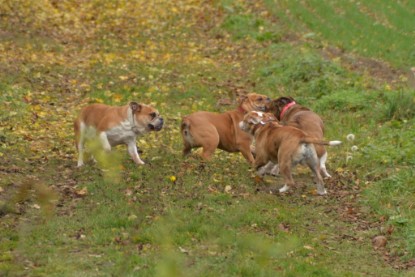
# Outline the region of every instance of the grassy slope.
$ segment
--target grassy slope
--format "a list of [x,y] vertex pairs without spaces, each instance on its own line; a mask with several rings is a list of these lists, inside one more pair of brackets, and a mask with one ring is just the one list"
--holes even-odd
[[[242,1],[225,1],[211,5],[189,1],[161,1],[137,6],[133,3],[91,1],[77,9],[74,1],[63,1],[54,6],[47,1],[32,1],[28,7],[18,1],[8,1],[4,14],[13,14],[2,21],[0,99],[2,104],[0,138],[2,159],[0,170],[1,245],[0,272],[4,275],[92,276],[96,275],[141,276],[259,276],[289,275],[352,276],[365,274],[379,276],[412,275],[404,266],[415,257],[413,232],[415,220],[412,211],[414,150],[411,146],[413,118],[413,94],[405,89],[390,90],[391,85],[368,75],[361,76],[346,69],[339,59],[328,60],[321,57],[323,45],[317,37],[286,41],[291,36],[288,21],[274,13],[272,3],[247,5]],[[240,155],[217,152],[214,160],[204,167],[195,156],[185,160],[180,156],[181,145],[178,129],[180,116],[198,110],[224,111],[231,107],[216,105],[217,100],[228,97],[241,90],[265,93],[273,97],[290,94],[325,117],[328,138],[344,138],[349,133],[354,133],[357,139],[339,148],[330,149],[329,168],[334,177],[327,181],[330,197],[315,197],[307,170],[297,170],[298,188],[289,195],[279,196],[268,193],[281,179],[266,178],[266,183],[256,183],[254,175]],[[154,104],[166,118],[167,124],[162,132],[143,137],[138,143],[148,164],[137,168],[127,158],[122,147],[110,158],[103,160],[116,168],[105,172],[92,165],[76,170],[71,123],[79,108],[89,102],[120,104],[133,99]],[[373,251],[371,238],[380,234],[388,236],[388,246],[385,250]],[[38,5],[38,17],[31,17],[31,8]],[[360,150],[354,153],[349,148],[355,144]],[[315,30],[303,29],[307,34]]]

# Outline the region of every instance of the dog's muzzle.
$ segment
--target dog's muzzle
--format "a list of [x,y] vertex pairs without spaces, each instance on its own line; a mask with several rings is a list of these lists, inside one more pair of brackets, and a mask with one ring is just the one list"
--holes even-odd
[[148,128],[151,130],[156,131],[160,131],[162,129],[164,122],[163,118],[159,117],[156,121],[157,122],[148,124]]

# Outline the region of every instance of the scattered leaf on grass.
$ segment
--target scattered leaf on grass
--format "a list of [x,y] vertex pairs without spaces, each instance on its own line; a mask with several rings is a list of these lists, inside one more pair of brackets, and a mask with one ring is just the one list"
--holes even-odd
[[86,187],[83,188],[79,190],[75,191],[75,194],[78,196],[86,196],[88,193],[88,191]]
[[372,239],[372,242],[374,249],[378,249],[383,248],[386,246],[387,242],[387,238],[384,236],[380,235],[375,237]]
[[290,230],[289,225],[288,225],[284,223],[280,223],[278,226],[281,231],[285,232],[289,232]]

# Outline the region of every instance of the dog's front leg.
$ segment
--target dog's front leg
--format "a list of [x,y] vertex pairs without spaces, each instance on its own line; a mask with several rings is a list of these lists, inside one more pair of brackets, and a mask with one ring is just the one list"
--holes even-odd
[[79,139],[76,140],[77,144],[78,154],[78,161],[77,166],[80,167],[84,165],[83,159],[84,157],[84,145],[85,141],[84,134],[84,130],[81,129],[80,136],[79,134]]
[[278,164],[274,164],[273,162],[269,161],[266,165],[258,169],[258,174],[261,176],[265,176],[263,175],[267,174],[274,176],[277,176],[279,173],[279,168]]
[[106,133],[105,132],[101,132],[99,135],[99,139],[101,143],[104,150],[109,152],[110,150],[111,152],[111,146]]
[[257,171],[258,176],[263,177],[266,173],[266,168],[270,162],[268,162],[262,159],[258,156],[257,156],[255,160],[254,166]]
[[241,145],[240,150],[240,151],[247,161],[252,165],[255,163],[255,159],[251,151],[251,145],[249,144],[248,144]]
[[128,152],[129,154],[136,164],[141,165],[146,164],[141,159],[139,156],[137,149],[136,143],[135,140],[133,141],[128,142],[127,146],[128,148]]

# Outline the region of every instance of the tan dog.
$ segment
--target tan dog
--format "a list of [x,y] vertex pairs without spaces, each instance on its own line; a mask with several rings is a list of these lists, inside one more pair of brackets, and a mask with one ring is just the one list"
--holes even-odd
[[93,104],[83,108],[78,118],[74,123],[76,141],[76,145],[79,153],[78,160],[78,167],[84,165],[83,156],[85,140],[98,137],[105,151],[110,151],[112,146],[123,144],[127,145],[128,152],[136,164],[145,164],[140,158],[137,150],[136,141],[136,137],[144,134],[150,131],[160,131],[163,125],[163,119],[157,110],[145,104],[139,104],[134,101],[124,106],[110,106],[102,104]]
[[229,111],[221,114],[203,111],[193,113],[183,118],[181,126],[181,132],[184,144],[183,154],[186,156],[190,153],[192,148],[202,147],[203,151],[201,157],[206,160],[209,160],[217,148],[221,149],[228,152],[241,152],[246,159],[252,164],[254,159],[251,149],[252,137],[241,131],[238,125],[245,113],[253,110],[264,111],[271,101],[267,96],[253,93],[241,97],[239,101],[239,105],[237,109],[233,111]]
[[[252,111],[246,114],[242,122],[240,122],[240,128],[255,138],[256,146],[256,151],[255,166],[257,170],[270,162],[279,165],[280,172],[284,178],[284,186],[278,191],[283,192],[288,190],[294,183],[291,172],[291,168],[298,164],[304,164],[308,166],[314,174],[316,181],[318,194],[323,195],[327,193],[324,187],[323,179],[320,173],[320,165],[314,145],[339,145],[341,141],[323,141],[310,136],[300,129],[290,126],[286,126],[280,125],[276,119],[272,114]],[[259,175],[262,172],[258,171]]]
[[[309,109],[298,104],[295,101],[292,97],[279,97],[271,102],[270,109],[269,111],[275,115],[282,125],[286,125],[291,126],[298,128],[302,130],[310,136],[318,140],[322,140],[324,135],[324,125],[322,119],[315,113]],[[320,168],[322,173],[324,177],[331,177],[327,170],[325,165],[327,158],[327,152],[324,146],[320,144],[316,144],[315,147],[320,163]]]

